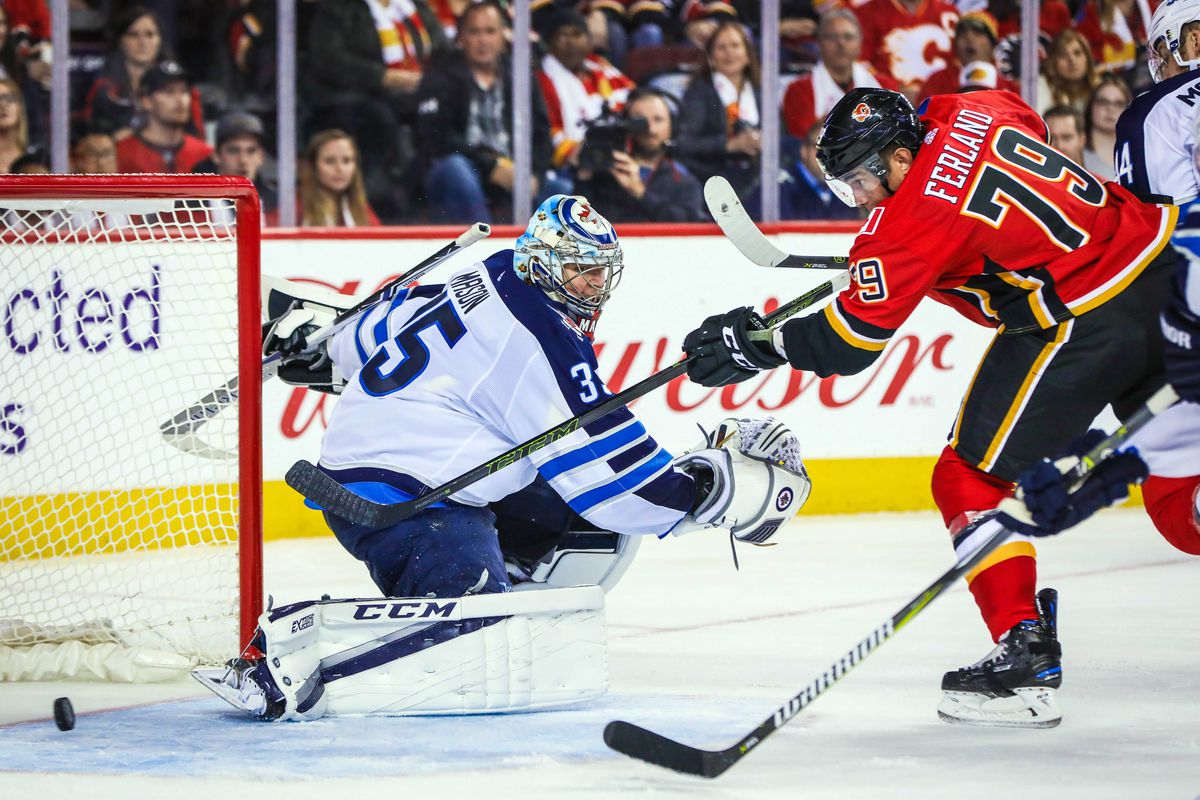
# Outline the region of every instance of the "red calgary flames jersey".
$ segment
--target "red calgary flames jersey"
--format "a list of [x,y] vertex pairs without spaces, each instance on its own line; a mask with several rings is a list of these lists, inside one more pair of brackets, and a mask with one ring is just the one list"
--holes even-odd
[[871,0],[855,10],[862,27],[862,53],[868,54],[875,69],[890,76],[901,85],[915,85],[920,87],[931,74],[947,66],[951,58],[953,36],[959,15],[954,6],[942,0],[922,0],[915,12],[910,12],[897,0]]
[[820,316],[798,321],[824,330],[784,331],[792,364],[824,374],[859,371],[871,362],[924,296],[931,296],[979,323],[1013,331],[1046,328],[1100,306],[1128,286],[1166,245],[1176,219],[1176,208],[1143,203],[1116,183],[1104,183],[1047,144],[1045,122],[1014,93],[995,90],[932,97],[923,110],[924,142],[898,191],[873,211],[855,241],[850,254],[852,283]]

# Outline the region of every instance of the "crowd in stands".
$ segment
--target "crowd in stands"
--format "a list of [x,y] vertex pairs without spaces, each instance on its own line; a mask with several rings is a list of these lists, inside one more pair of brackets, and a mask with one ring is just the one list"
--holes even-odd
[[[727,177],[754,215],[759,211],[763,117],[778,113],[782,129],[778,178],[783,219],[856,219],[858,214],[830,195],[814,158],[822,117],[851,87],[880,86],[901,91],[916,103],[931,95],[984,88],[1019,91],[1020,0],[781,0],[781,108],[764,109],[759,59],[759,3],[748,0],[529,0],[533,27],[529,102],[533,201],[561,192],[586,194],[614,221],[706,222],[701,186],[713,174]],[[298,0],[296,127],[300,135],[296,219],[305,227],[510,221],[515,176],[514,159],[511,0]],[[264,0],[70,0],[70,95],[72,171],[89,174],[120,172],[209,172],[246,176],[258,186],[268,225],[280,219],[275,144],[277,59],[276,3]],[[1147,82],[1144,5],[1131,0],[1042,0],[1039,15],[1039,69],[1035,107],[1047,118],[1055,146],[1104,179],[1112,179],[1115,124],[1121,111]],[[45,172],[49,161],[50,21],[46,0],[0,0],[0,172]]]

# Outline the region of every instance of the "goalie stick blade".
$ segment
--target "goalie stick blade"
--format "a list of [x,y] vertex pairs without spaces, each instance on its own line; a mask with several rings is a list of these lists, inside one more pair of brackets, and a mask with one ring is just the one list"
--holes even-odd
[[725,772],[736,760],[727,758],[724,753],[705,750],[689,746],[628,722],[616,720],[609,722],[604,731],[604,741],[610,748],[627,756],[678,772],[708,778],[716,778]]
[[285,481],[287,485],[324,510],[357,524],[370,528],[383,527],[387,522],[381,506],[357,495],[342,486],[311,463],[300,459],[286,472]]

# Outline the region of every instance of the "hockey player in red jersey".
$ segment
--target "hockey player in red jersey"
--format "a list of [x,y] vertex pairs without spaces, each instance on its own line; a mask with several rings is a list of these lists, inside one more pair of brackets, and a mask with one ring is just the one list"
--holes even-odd
[[[1167,246],[1177,209],[1142,202],[1115,183],[1104,183],[1048,145],[1045,122],[1013,93],[993,90],[932,97],[918,115],[902,95],[882,89],[855,89],[832,108],[818,143],[818,157],[831,188],[848,202],[871,211],[850,252],[852,283],[823,313],[794,320],[768,333],[755,312],[747,307],[709,318],[685,339],[691,380],[710,386],[734,383],[784,363],[822,376],[857,373],[873,362],[922,298],[929,296],[998,331],[972,378],[932,480],[932,492],[960,554],[973,549],[980,531],[1022,470],[1065,449],[1110,402],[1119,417],[1129,414],[1163,383],[1163,346],[1157,318],[1177,255]],[[1033,540],[1016,535],[966,576],[997,649],[975,665],[945,674],[940,715],[950,722],[1048,728],[1061,720],[1054,693],[1061,681],[1053,589],[1037,592]]]

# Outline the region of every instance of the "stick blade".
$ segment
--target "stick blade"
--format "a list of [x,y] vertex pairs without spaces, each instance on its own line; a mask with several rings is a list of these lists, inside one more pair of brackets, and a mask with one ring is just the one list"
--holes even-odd
[[708,778],[714,778],[722,774],[732,764],[719,753],[691,747],[631,723],[619,720],[609,722],[604,731],[604,741],[610,748],[627,756],[678,772]]
[[371,528],[382,527],[386,521],[377,505],[347,490],[311,463],[300,459],[287,471],[284,483],[321,508],[354,523]]
[[707,207],[724,234],[747,259],[759,266],[774,267],[784,261],[787,255],[768,240],[748,215],[736,193],[728,181],[720,176],[713,176],[705,184],[703,192]]

